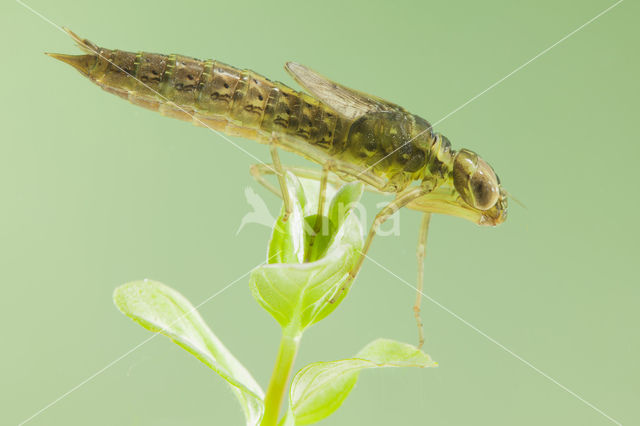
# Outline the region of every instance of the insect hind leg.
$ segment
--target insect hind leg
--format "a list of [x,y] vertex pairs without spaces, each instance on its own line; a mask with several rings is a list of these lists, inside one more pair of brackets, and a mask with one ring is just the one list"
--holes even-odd
[[269,145],[275,173],[276,173],[280,187],[282,197],[284,204],[285,213],[282,219],[284,223],[288,218],[292,212],[291,201],[289,192],[286,187],[285,171],[281,163],[277,150],[277,138],[274,132],[272,135],[272,139]]
[[417,276],[416,297],[413,309],[418,331],[418,346],[419,350],[424,344],[425,340],[423,322],[421,316],[421,305],[424,281],[424,262],[426,254],[426,245],[431,213],[423,213],[423,216],[419,233],[418,244],[416,253],[418,270],[417,268]]

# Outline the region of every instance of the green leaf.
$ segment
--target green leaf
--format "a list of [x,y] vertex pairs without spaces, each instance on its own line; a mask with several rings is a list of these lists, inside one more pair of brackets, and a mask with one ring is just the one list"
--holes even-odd
[[329,220],[337,226],[341,225],[346,217],[350,213],[354,206],[360,199],[364,190],[364,185],[359,182],[353,182],[343,185],[334,197],[332,198],[328,214]]
[[114,302],[120,311],[150,331],[163,334],[190,353],[221,376],[230,386],[244,410],[247,425],[257,425],[264,411],[264,393],[260,387],[248,371],[229,351],[207,326],[199,314],[186,298],[176,291],[159,282],[145,280],[127,283],[117,288],[114,293]]
[[307,254],[307,258],[311,261],[318,259],[324,255],[336,236],[336,230],[343,225],[346,218],[351,212],[363,193],[364,187],[362,183],[358,182],[352,182],[344,185],[338,190],[332,198],[328,198],[330,201],[328,216],[319,218],[316,214],[312,215],[306,217],[307,226],[306,230],[313,230],[317,231],[313,237],[307,232],[305,235],[307,241],[313,241],[313,245],[306,249],[311,252]]
[[290,197],[292,210],[287,220],[284,220],[285,210],[283,206],[281,213],[274,226],[269,244],[267,263],[302,263],[304,259],[305,246],[304,225],[303,205],[306,205],[306,199],[304,194],[304,190],[293,174],[288,171],[285,177]]
[[[343,214],[347,217],[338,228],[325,217],[320,218],[322,227],[326,225],[325,235],[317,235],[311,239],[309,233],[316,221],[316,214],[302,219],[302,199],[307,207],[317,205],[318,193],[309,194],[309,182],[300,185],[294,175],[288,173],[286,182],[293,206],[293,210],[289,220],[283,222],[281,217],[277,221],[269,247],[268,257],[277,259],[253,270],[250,277],[250,288],[255,299],[284,327],[292,327],[291,333],[296,334],[326,316],[335,309],[344,298],[348,290],[340,291],[346,284],[349,272],[354,266],[363,244],[363,232],[356,215]],[[361,186],[352,185],[338,193],[343,201],[357,199],[361,193]],[[309,262],[304,263],[304,253],[309,250]],[[314,245],[310,249],[306,246],[312,239]],[[328,302],[335,298],[334,303]]]
[[250,287],[253,295],[260,305],[270,313],[283,327],[294,327],[300,331],[323,318],[337,307],[348,291],[343,291],[334,303],[329,302],[347,279],[349,273],[356,261],[363,244],[362,231],[357,218],[353,215],[348,217],[344,224],[338,231],[333,243],[324,257],[316,261],[302,264],[272,264],[260,266],[253,270],[250,276]]
[[336,234],[337,227],[334,223],[330,221],[328,217],[324,216],[320,217],[316,214],[314,214],[309,216],[305,217],[306,226],[305,231],[306,257],[309,262],[317,260],[324,256],[333,241]]
[[328,362],[319,362],[310,364],[298,372],[292,381],[290,393],[290,406],[292,410],[296,425],[304,425],[317,422],[327,417],[339,408],[355,385],[360,372],[364,369],[373,368],[396,367],[434,367],[438,365],[429,356],[414,346],[386,339],[379,339],[374,341],[361,350],[354,358]]

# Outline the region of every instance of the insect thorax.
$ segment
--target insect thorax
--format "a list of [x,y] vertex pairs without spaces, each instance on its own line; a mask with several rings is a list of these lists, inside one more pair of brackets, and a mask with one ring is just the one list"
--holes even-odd
[[346,160],[354,162],[366,167],[372,167],[372,171],[378,175],[387,178],[396,190],[401,190],[415,180],[435,180],[440,182],[449,175],[451,164],[451,151],[449,141],[441,135],[432,132],[430,124],[424,119],[403,111],[383,111],[369,113],[357,119],[350,127],[342,157]]

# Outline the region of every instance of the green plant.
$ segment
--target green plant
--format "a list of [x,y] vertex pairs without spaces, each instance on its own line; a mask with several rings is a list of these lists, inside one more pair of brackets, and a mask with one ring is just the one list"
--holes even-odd
[[[268,261],[253,270],[250,276],[250,288],[255,299],[282,327],[282,336],[274,370],[266,394],[243,365],[238,361],[207,326],[193,306],[179,293],[163,284],[148,280],[132,282],[117,288],[114,294],[115,304],[123,313],[151,331],[165,335],[220,375],[232,388],[244,411],[247,425],[306,425],[322,420],[334,412],[342,403],[354,386],[362,369],[389,367],[433,367],[437,364],[414,346],[386,339],[376,339],[351,358],[327,362],[315,362],[301,369],[291,381],[286,414],[280,419],[280,411],[302,335],[308,327],[324,318],[337,308],[348,292],[343,286],[363,244],[362,226],[350,207],[362,196],[362,185],[358,183],[345,184],[339,191],[331,190],[327,216],[317,218],[317,188],[313,188],[311,181],[299,180],[289,173],[286,178],[294,209],[286,222],[281,214],[274,226],[268,249]],[[313,229],[324,231],[314,234]]]

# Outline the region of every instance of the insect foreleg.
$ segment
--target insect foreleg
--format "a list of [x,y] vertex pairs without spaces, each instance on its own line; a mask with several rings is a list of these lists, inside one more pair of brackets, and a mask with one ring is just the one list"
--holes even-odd
[[425,340],[423,322],[420,314],[424,275],[424,261],[426,253],[426,244],[429,225],[430,221],[431,213],[424,213],[423,216],[419,233],[418,244],[416,253],[417,257],[418,271],[417,275],[416,298],[413,309],[418,329],[418,337],[419,339],[418,348],[422,347]]
[[330,303],[334,303],[351,284],[353,280],[361,268],[373,240],[380,226],[398,210],[418,198],[431,191],[423,185],[418,187],[413,187],[401,193],[392,201],[388,204],[377,214],[369,231],[363,248],[354,267],[349,273],[349,275],[337,293],[330,299]]

